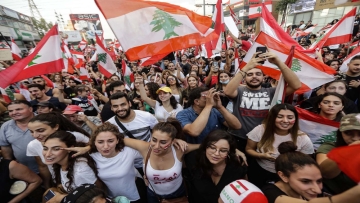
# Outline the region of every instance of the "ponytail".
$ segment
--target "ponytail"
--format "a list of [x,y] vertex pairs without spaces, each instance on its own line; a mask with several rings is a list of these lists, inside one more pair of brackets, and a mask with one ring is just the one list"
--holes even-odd
[[166,122],[161,122],[157,124],[154,126],[153,131],[159,131],[169,133],[172,139],[180,139],[185,140],[185,138],[183,132],[182,127],[178,120],[174,119],[176,118],[169,117]]

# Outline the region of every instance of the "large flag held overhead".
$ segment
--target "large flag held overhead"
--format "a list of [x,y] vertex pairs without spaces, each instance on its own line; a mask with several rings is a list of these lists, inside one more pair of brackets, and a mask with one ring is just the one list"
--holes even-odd
[[322,143],[327,142],[335,142],[336,140],[336,136],[340,123],[335,121],[329,120],[320,116],[320,115],[307,111],[307,110],[296,107],[299,117],[299,124],[300,130],[306,133],[310,138],[314,146],[314,149],[317,149]]
[[[299,51],[295,50],[291,68],[299,78],[302,83],[302,87],[295,93],[300,94],[334,80],[334,74],[337,72],[325,64],[318,61],[304,54]],[[254,43],[248,52],[240,65],[241,68],[245,66],[251,59],[256,50],[257,47],[262,47],[267,45],[270,50],[276,54],[282,61],[286,61],[290,50],[291,49],[268,35],[262,32],[260,32]],[[281,72],[275,65],[266,61],[263,65],[259,67],[263,70],[264,74],[268,75],[273,78],[278,80],[280,76]]]
[[199,15],[187,9],[171,4],[159,2],[136,0],[95,0],[96,4],[103,14],[113,31],[119,41],[129,60],[137,60],[151,56],[163,54],[202,44],[213,39],[217,39],[217,35],[211,27],[213,23],[209,17]]
[[100,72],[109,78],[113,74],[117,71],[117,69],[110,55],[107,50],[104,46],[102,42],[96,34],[96,57],[97,59]]
[[264,4],[251,4],[249,8],[249,13],[248,18],[251,19],[256,18],[261,16],[263,11],[262,12],[263,5],[268,9],[266,10],[270,12],[272,9],[272,2],[270,1],[266,2],[262,3]]
[[220,52],[222,49],[222,40],[221,35],[225,30],[224,16],[222,11],[223,11],[222,1],[220,0],[218,0],[216,5],[214,11],[212,18],[213,22],[215,22],[215,28],[214,32],[216,33],[218,37],[206,43],[205,44],[206,49],[208,57],[209,58],[213,55]]
[[344,60],[340,68],[340,71],[343,72],[347,72],[348,70],[348,65],[347,65],[353,57],[358,56],[360,55],[360,46],[359,46],[353,50]]
[[12,56],[15,61],[20,61],[22,57],[21,52],[21,51],[15,42],[14,39],[11,39],[11,50]]
[[58,34],[57,25],[54,25],[42,39],[37,45],[33,52],[26,57],[0,73],[0,87],[6,87],[12,83],[35,76],[49,73],[60,72],[64,67],[60,46],[61,42]]

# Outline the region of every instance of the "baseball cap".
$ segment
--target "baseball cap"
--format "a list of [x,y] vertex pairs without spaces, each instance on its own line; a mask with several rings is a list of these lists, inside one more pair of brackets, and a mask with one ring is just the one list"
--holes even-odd
[[169,87],[166,86],[159,88],[156,92],[158,95],[159,91],[163,91],[168,93],[172,93],[171,89]]
[[267,199],[260,189],[251,183],[245,180],[241,179],[239,180],[233,181],[233,182],[224,187],[220,194],[220,199],[225,203],[255,203],[253,202],[260,203],[268,203]]
[[348,114],[344,116],[343,116],[340,122],[340,125],[339,129],[341,133],[342,132],[350,130],[360,130],[360,114]]
[[64,111],[63,114],[73,114],[77,112],[83,112],[83,110],[80,106],[76,105],[68,105]]

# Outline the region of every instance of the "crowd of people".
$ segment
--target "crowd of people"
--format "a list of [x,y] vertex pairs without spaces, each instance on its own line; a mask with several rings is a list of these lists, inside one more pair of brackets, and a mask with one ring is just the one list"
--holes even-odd
[[[241,70],[235,70],[235,51],[239,51],[240,60],[246,55],[251,45],[245,33],[237,37],[230,35],[234,41],[228,49],[211,58],[196,56],[194,47],[171,54],[153,65],[142,67],[138,61],[128,61],[123,53],[114,62],[118,71],[107,79],[100,71],[97,62],[87,61],[85,67],[90,73],[90,79],[81,81],[79,71],[75,68],[73,73],[67,71],[29,78],[9,87],[12,92],[11,102],[7,102],[2,94],[0,98],[0,143],[1,149],[0,170],[0,202],[50,203],[87,202],[122,202],[151,203],[171,201],[204,203],[227,202],[240,202],[239,197],[231,196],[235,184],[260,189],[269,203],[308,202],[331,203],[358,202],[360,198],[360,185],[346,175],[336,162],[328,158],[327,154],[334,148],[360,144],[360,55],[353,57],[348,64],[348,72],[340,72],[339,68],[348,54],[353,50],[346,44],[334,50],[326,46],[317,52],[317,58],[337,71],[337,79],[302,95],[298,95],[298,101],[271,106],[277,84],[275,80],[265,75],[259,67],[265,60],[277,66],[287,84],[285,93],[288,97],[301,87],[301,82],[295,73],[271,50],[254,56]],[[308,135],[300,130],[299,123],[300,118],[295,106],[319,115],[322,119],[338,122],[340,126],[335,136],[320,143],[313,143]],[[124,65],[130,66],[135,79],[129,84],[122,73]],[[311,35],[300,38],[299,44],[307,48],[317,36]],[[13,185],[20,181],[26,182],[26,187],[17,192],[9,192]],[[312,25],[310,20],[306,25],[302,22],[298,28],[303,30]],[[359,33],[355,32],[353,41],[359,40]],[[357,31],[359,27],[359,15],[357,15]],[[11,64],[2,62],[6,68]]]

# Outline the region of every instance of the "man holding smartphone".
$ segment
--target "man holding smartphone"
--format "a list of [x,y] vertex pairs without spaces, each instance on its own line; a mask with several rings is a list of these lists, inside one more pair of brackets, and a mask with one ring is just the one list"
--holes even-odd
[[[301,87],[301,82],[294,72],[283,63],[275,53],[268,51],[266,47],[263,47],[256,50],[262,50],[265,52],[256,52],[253,57],[242,70],[238,72],[228,84],[224,92],[227,96],[233,99],[233,113],[238,118],[242,125],[241,130],[234,130],[230,131],[236,138],[239,150],[244,151],[247,143],[247,133],[251,131],[255,127],[261,124],[263,120],[266,116],[270,108],[271,102],[274,96],[275,91],[275,87],[267,88],[261,87],[264,77],[262,70],[258,67],[266,60],[276,65],[280,70],[284,78],[288,85],[286,88],[286,96],[291,94]],[[244,79],[247,86],[238,86]]]

